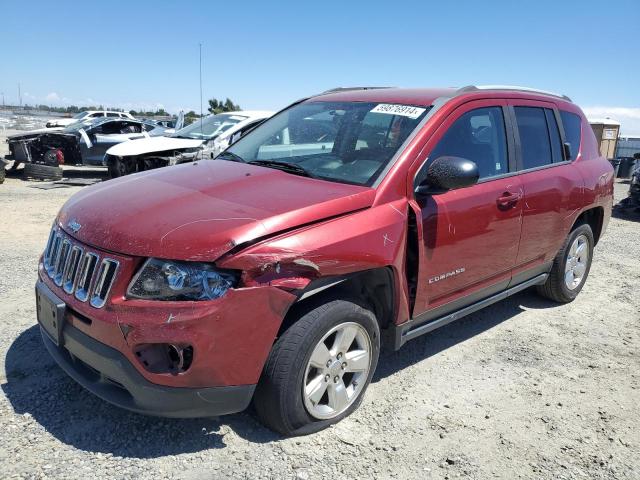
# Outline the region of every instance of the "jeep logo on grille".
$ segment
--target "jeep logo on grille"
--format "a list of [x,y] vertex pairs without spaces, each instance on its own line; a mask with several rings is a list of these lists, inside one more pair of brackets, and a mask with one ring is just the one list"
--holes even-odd
[[82,225],[74,219],[70,221],[67,226],[73,233],[76,233],[81,229]]

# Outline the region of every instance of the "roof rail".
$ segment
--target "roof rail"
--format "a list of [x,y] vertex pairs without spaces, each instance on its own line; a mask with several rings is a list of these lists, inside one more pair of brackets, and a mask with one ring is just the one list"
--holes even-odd
[[320,95],[339,92],[346,91],[361,90],[384,89],[388,88],[392,88],[394,87],[384,86],[362,86],[360,87],[338,87],[327,90],[319,94]]
[[547,91],[529,87],[518,86],[508,85],[470,85],[457,89],[456,94],[473,91],[482,90],[505,90],[527,92],[538,93],[556,97],[566,100],[570,102],[572,101],[567,95],[559,94],[552,92]]

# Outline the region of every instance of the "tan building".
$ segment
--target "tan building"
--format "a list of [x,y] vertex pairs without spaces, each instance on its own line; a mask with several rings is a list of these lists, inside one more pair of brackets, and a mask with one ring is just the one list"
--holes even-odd
[[598,142],[601,154],[608,159],[614,159],[615,155],[618,138],[620,130],[620,123],[609,118],[603,119],[588,119]]

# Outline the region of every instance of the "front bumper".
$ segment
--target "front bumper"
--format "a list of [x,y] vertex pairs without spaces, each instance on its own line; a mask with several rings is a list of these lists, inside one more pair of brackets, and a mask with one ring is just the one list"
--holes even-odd
[[[57,363],[77,382],[91,392],[104,400],[123,408],[140,413],[160,416],[184,418],[214,416],[238,412],[243,410],[249,405],[256,385],[249,385],[197,388],[172,387],[155,384],[146,380],[122,353],[92,338],[65,321],[61,327],[59,347],[41,325],[41,332],[45,346]],[[45,286],[39,285],[54,302],[62,302]]]

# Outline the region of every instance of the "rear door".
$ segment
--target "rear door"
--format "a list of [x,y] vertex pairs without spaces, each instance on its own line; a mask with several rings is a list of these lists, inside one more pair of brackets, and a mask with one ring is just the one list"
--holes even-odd
[[[551,264],[579,213],[581,206],[583,180],[579,173],[572,164],[573,158],[568,159],[562,145],[566,141],[560,115],[554,103],[525,100],[510,100],[509,105],[517,148],[517,163],[524,193],[522,229],[522,234],[512,284],[519,283],[549,270]],[[579,147],[575,146],[573,156],[577,156]]]
[[431,161],[440,156],[456,156],[472,160],[479,166],[480,182],[474,186],[416,199],[411,203],[416,212],[420,253],[414,316],[426,312],[435,317],[505,289],[509,283],[518,252],[522,207],[522,186],[515,170],[514,145],[506,102],[499,100],[481,100],[467,103],[456,110],[447,118],[428,142],[421,156],[426,152],[426,159],[411,184],[415,185],[422,180]]

